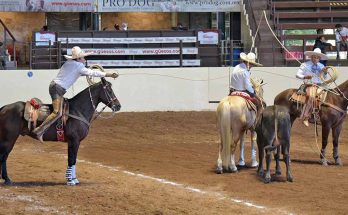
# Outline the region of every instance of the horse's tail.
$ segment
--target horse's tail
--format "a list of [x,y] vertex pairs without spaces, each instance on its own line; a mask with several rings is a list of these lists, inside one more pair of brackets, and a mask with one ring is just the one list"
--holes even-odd
[[229,161],[231,158],[231,146],[233,138],[232,136],[231,121],[231,110],[230,105],[228,101],[225,101],[220,103],[217,109],[218,125],[221,140],[220,149],[221,154],[222,158],[222,166],[228,169]]
[[274,110],[274,133],[275,137],[273,141],[272,145],[270,145],[263,148],[268,151],[272,151],[276,149],[280,144],[278,137],[278,116],[277,105],[274,105],[273,112]]

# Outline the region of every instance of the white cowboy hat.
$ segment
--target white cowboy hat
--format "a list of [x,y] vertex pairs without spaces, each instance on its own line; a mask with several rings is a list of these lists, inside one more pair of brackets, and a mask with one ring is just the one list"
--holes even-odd
[[251,52],[247,54],[246,55],[243,51],[241,54],[240,52],[240,59],[256,66],[263,66],[263,65],[256,62],[256,56],[255,54]]
[[76,46],[74,46],[71,50],[72,54],[71,56],[68,55],[64,55],[65,58],[69,60],[81,58],[92,54],[93,53],[85,53],[80,47]]
[[306,51],[305,50],[304,55],[309,57],[309,58],[314,55],[315,56],[317,56],[321,58],[321,60],[328,60],[328,57],[324,54],[321,52],[320,48],[316,48],[312,51]]

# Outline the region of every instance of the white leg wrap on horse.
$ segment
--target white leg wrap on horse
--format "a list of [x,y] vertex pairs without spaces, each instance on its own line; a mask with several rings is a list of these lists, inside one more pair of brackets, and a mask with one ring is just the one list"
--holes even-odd
[[251,155],[251,167],[254,167],[258,166],[258,163],[256,159],[256,152],[257,154],[255,147],[256,143],[255,145],[255,142],[250,143],[252,144]]
[[69,167],[68,165],[66,172],[66,175],[67,185],[75,185],[75,183],[72,178],[73,167]]
[[73,165],[72,168],[72,180],[73,180],[75,184],[79,184],[79,182],[76,176],[76,165]]
[[238,164],[240,166],[245,166],[244,150],[244,142],[241,141],[240,144],[240,158]]

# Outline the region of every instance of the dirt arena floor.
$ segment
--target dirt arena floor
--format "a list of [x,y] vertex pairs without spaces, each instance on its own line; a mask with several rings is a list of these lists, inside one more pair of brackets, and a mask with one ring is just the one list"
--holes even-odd
[[[88,138],[81,143],[76,170],[81,184],[73,187],[65,186],[65,173],[67,162],[67,148],[65,143],[48,142],[43,144],[28,137],[20,137],[10,155],[8,162],[8,171],[14,185],[0,187],[0,214],[172,214],[348,214],[348,140],[347,120],[341,133],[339,150],[344,166],[331,165],[327,167],[319,165],[319,153],[315,142],[313,126],[307,128],[297,121],[292,130],[291,149],[292,167],[294,182],[290,183],[285,180],[285,167],[282,162],[283,176],[275,178],[271,184],[264,184],[256,174],[256,169],[251,168],[241,169],[238,173],[218,175],[214,173],[217,158],[219,138],[216,127],[215,112],[150,112],[146,113],[120,113],[111,119],[99,119],[93,122]],[[246,151],[247,161],[250,162],[250,142],[248,137]],[[327,151],[328,158],[332,161],[332,143],[330,142]],[[273,160],[272,169],[276,165]]]

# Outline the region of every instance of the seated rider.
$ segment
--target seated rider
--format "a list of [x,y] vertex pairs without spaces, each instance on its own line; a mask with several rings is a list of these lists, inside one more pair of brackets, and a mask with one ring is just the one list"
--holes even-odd
[[250,76],[251,75],[250,70],[253,66],[262,66],[262,64],[257,63],[256,60],[256,55],[251,52],[247,54],[243,53],[240,54],[241,63],[234,67],[233,71],[232,71],[230,87],[230,93],[234,92],[235,91],[239,91],[248,93],[253,99],[253,101],[257,107],[258,112],[257,116],[259,116],[259,111],[262,107],[262,103],[260,99],[256,95],[251,83]]
[[86,61],[84,57],[89,55],[92,53],[85,53],[80,47],[76,46],[72,48],[72,56],[64,55],[67,60],[62,66],[55,79],[52,80],[49,86],[49,93],[52,99],[53,111],[40,126],[34,129],[33,133],[37,135],[37,139],[43,142],[42,137],[46,129],[50,127],[62,114],[63,96],[66,92],[75,82],[80,76],[106,77],[110,77],[114,78],[118,77],[118,73],[106,72],[102,72],[98,70],[92,70],[85,67],[85,63]]
[[[328,59],[326,55],[321,52],[320,48],[317,48],[312,51],[307,51],[303,54],[311,59],[303,63],[302,63],[298,71],[296,76],[297,78],[305,80],[305,84],[300,87],[300,90],[304,92],[309,91],[315,90],[315,92],[308,92],[309,96],[304,107],[302,111],[301,118],[303,119],[303,123],[307,126],[309,126],[308,118],[310,118],[313,106],[315,99],[317,87],[323,84],[320,78],[320,73],[324,71],[324,78],[326,78],[327,72],[328,67],[326,67],[318,61]],[[307,86],[316,86],[315,88],[311,88]]]

